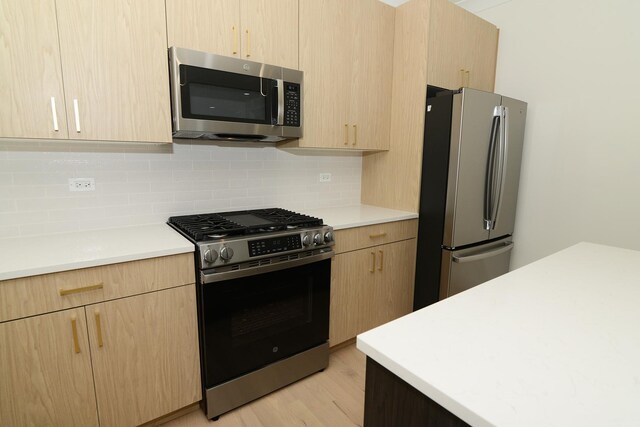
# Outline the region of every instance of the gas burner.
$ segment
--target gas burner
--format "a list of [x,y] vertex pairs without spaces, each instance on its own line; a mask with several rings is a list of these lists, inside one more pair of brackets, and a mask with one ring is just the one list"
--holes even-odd
[[224,237],[283,231],[307,227],[315,227],[323,225],[322,219],[317,218],[279,208],[250,210],[169,217],[168,223],[193,241],[197,242],[215,239],[220,239]]

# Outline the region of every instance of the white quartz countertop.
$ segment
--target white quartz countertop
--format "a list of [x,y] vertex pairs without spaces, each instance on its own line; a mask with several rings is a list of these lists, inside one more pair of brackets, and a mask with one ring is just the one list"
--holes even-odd
[[587,243],[581,243],[358,336],[357,348],[461,419],[474,426],[640,426],[640,252]]
[[398,221],[418,218],[418,214],[410,212],[403,211],[384,208],[368,205],[357,205],[353,206],[331,208],[309,209],[305,209],[302,213],[323,219],[325,224],[332,226],[336,230],[363,226],[382,223]]
[[102,265],[189,252],[194,252],[194,245],[166,224],[130,227],[39,236],[37,237],[0,239],[0,280],[3,280]]

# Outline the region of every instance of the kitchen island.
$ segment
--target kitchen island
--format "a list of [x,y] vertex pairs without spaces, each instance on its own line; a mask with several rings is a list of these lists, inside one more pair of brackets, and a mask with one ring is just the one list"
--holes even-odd
[[367,377],[365,411],[365,426],[389,425],[556,426],[638,426],[640,420],[640,252],[588,243],[581,243],[358,336],[357,347],[367,355]]

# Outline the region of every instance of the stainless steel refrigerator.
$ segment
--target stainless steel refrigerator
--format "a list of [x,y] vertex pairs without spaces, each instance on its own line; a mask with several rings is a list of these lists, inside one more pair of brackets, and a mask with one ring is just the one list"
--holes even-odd
[[431,87],[428,91],[425,126],[414,303],[414,310],[463,291],[507,272],[513,246],[512,242],[527,105],[523,102],[496,94],[465,88],[455,91],[441,91],[435,94]]

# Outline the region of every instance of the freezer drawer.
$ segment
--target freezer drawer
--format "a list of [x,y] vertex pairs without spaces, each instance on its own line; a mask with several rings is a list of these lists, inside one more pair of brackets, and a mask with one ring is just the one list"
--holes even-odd
[[511,253],[513,245],[510,237],[483,245],[459,250],[442,250],[442,266],[440,286],[440,300],[444,299],[508,272]]

